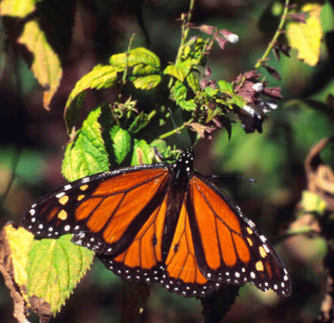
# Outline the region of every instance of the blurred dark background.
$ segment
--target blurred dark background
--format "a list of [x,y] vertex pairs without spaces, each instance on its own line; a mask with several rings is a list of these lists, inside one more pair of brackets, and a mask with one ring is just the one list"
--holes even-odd
[[[69,94],[77,81],[99,63],[105,63],[112,54],[126,50],[131,34],[137,33],[132,47],[147,46],[160,57],[163,66],[174,60],[180,41],[180,14],[187,11],[189,2],[184,0],[149,0],[145,1],[97,0],[80,0],[69,14],[75,20],[71,35],[60,54],[63,61],[64,74],[61,85],[49,111],[42,108],[42,90],[17,50],[12,50],[5,33],[8,22],[2,20],[0,37],[0,164],[1,228],[8,220],[18,224],[26,208],[38,197],[65,183],[60,171],[65,146],[69,139],[63,120],[64,107]],[[246,135],[238,123],[234,124],[231,141],[224,131],[216,133],[212,142],[202,142],[197,148],[196,168],[204,174],[218,174],[227,173],[255,178],[257,182],[253,183],[237,180],[228,180],[224,189],[269,238],[277,238],[295,217],[296,208],[306,184],[304,162],[310,148],[320,139],[333,135],[334,110],[322,111],[304,101],[311,98],[325,104],[327,95],[334,92],[332,49],[334,20],[332,7],[327,1],[321,13],[324,32],[321,61],[315,68],[296,60],[296,53],[292,51],[291,58],[281,57],[280,63],[271,58],[270,63],[282,76],[281,83],[260,69],[270,86],[281,86],[284,99],[280,101],[278,109],[270,113],[262,134],[256,133]],[[325,290],[326,277],[323,267],[323,258],[326,253],[326,245],[322,239],[300,236],[288,239],[275,246],[291,275],[294,289],[292,296],[286,299],[275,296],[273,292],[263,293],[248,284],[240,290],[240,294],[225,320],[227,322],[313,322],[319,313]],[[270,2],[257,0],[197,0],[195,7],[193,22],[198,25],[203,23],[227,29],[238,35],[240,39],[236,45],[228,44],[223,52],[217,47],[210,56],[208,63],[213,72],[213,78],[231,81],[240,73],[251,70],[266,48],[278,21],[272,16]],[[76,289],[68,302],[54,322],[106,323],[120,322],[121,280],[96,260],[92,269]],[[151,298],[143,315],[143,322],[203,322],[201,303],[195,299],[187,299],[167,292],[159,286],[151,285]],[[1,277],[0,284],[0,323],[14,322],[12,301]],[[324,159],[333,166],[333,147],[324,153]],[[6,199],[2,199],[14,174],[14,180]],[[31,322],[38,322],[37,318],[32,315]]]

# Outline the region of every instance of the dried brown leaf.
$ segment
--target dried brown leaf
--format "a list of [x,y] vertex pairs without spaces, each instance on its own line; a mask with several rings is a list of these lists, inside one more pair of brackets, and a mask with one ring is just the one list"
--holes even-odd
[[320,156],[321,151],[325,149],[328,144],[334,141],[334,137],[330,137],[322,140],[315,145],[311,150],[309,154],[306,159],[305,166],[308,184],[308,190],[319,195],[322,199],[326,202],[328,210],[334,211],[334,172],[329,166],[324,164]]

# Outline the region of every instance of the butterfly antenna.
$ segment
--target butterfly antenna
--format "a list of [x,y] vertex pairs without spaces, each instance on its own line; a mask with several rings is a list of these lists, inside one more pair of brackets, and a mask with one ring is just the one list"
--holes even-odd
[[242,176],[226,175],[209,175],[205,177],[207,177],[213,179],[239,179],[250,182],[255,183],[256,183],[256,179],[252,178],[250,178]]
[[253,183],[256,183],[256,179],[252,178],[250,178],[242,176],[236,176],[232,177],[231,175],[231,178],[239,179]]

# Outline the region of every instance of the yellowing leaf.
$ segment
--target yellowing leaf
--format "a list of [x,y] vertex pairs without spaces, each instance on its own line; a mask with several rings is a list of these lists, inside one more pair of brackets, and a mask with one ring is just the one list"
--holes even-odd
[[305,212],[316,212],[319,214],[324,214],[325,211],[327,206],[326,203],[321,197],[314,193],[310,191],[305,190],[304,192],[303,190],[301,205]]
[[23,0],[25,1],[19,0],[2,0],[0,6],[0,11],[2,16],[6,15],[16,17],[20,17],[22,18],[26,16],[34,11],[36,7],[35,5],[37,1],[35,0]]
[[17,229],[13,227],[13,225],[9,224],[4,227],[5,234],[10,248],[11,254],[15,281],[21,288],[27,286],[27,272],[26,270],[28,262],[28,253],[30,249],[33,239],[33,235],[21,227]]
[[32,71],[40,84],[47,89],[44,93],[44,106],[47,110],[51,101],[59,86],[62,75],[62,70],[60,60],[47,41],[45,34],[40,28],[38,24],[34,21],[30,21],[25,26],[22,34],[18,41],[26,46],[33,53],[34,57],[32,65]]
[[152,150],[151,148],[146,141],[142,139],[140,140],[135,139],[134,142],[133,154],[131,164],[132,165],[152,164],[152,158],[151,154]]
[[93,68],[93,70],[81,78],[76,84],[74,88],[70,94],[65,107],[65,119],[67,128],[69,133],[70,133],[74,126],[77,119],[78,114],[84,103],[84,100],[87,93],[87,90],[92,89],[100,90],[101,89],[113,88],[117,85],[118,79],[117,75],[121,70],[118,65],[117,67],[108,65],[106,66],[99,64]]
[[11,224],[6,224],[0,233],[0,274],[2,274],[4,282],[8,288],[13,301],[14,308],[13,315],[17,320],[19,322],[28,322],[26,315],[26,304],[29,304],[29,299],[27,293],[27,287],[28,277],[26,269],[28,265],[28,255],[33,239],[33,235],[22,228],[19,227],[18,229]]
[[322,9],[321,5],[308,3],[302,7],[302,11],[308,13],[309,17],[306,19],[306,23],[298,22],[292,22],[288,24],[287,29],[287,36],[289,43],[291,47],[298,50],[298,59],[304,60],[308,64],[312,66],[316,65],[319,61],[321,40],[323,35],[320,18],[319,18],[321,9]]
[[73,290],[90,267],[93,260],[94,252],[83,247],[79,247],[70,241],[72,235],[65,235],[56,240],[52,239],[43,239],[39,241],[35,240],[29,255],[29,265],[27,269],[28,275],[28,283],[27,288],[29,297],[37,296],[50,305],[50,309],[53,314],[57,313],[73,291]]

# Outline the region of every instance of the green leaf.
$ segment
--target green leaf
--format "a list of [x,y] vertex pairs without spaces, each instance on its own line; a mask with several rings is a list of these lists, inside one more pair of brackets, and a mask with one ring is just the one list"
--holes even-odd
[[211,97],[213,97],[217,95],[219,91],[218,89],[213,89],[212,87],[208,86],[205,88],[205,92]]
[[142,63],[149,65],[157,67],[155,68],[160,68],[160,61],[159,57],[149,50],[143,47],[139,47],[130,51],[130,55],[133,63],[134,62]]
[[73,235],[65,235],[56,240],[52,239],[43,239],[39,241],[35,240],[29,254],[28,281],[27,289],[29,296],[36,296],[41,298],[50,305],[53,314],[57,313],[61,307],[90,267],[94,256],[94,252],[86,248],[77,246],[70,241]]
[[192,111],[196,110],[197,106],[197,105],[194,99],[186,100],[187,96],[187,88],[184,84],[177,80],[171,90],[171,95],[172,97],[181,108],[187,111]]
[[[153,141],[152,141],[149,147],[156,148],[161,155],[165,158],[170,158],[171,156],[171,147],[167,145],[166,141],[161,139],[157,139]],[[159,160],[159,156],[156,156],[156,153],[155,155],[155,159],[157,159],[162,162],[164,160]]]
[[190,72],[192,65],[190,62],[190,60],[186,60],[188,61],[185,61],[176,65],[172,64],[167,66],[164,71],[163,73],[169,75],[173,76],[181,82],[183,82]]
[[76,84],[70,95],[66,104],[67,108],[77,96],[84,91],[91,89],[98,89],[96,90],[107,88],[112,88],[116,86],[117,76],[117,72],[122,70],[112,66],[106,66],[99,64],[93,68],[93,70],[81,78]]
[[115,88],[118,79],[116,74],[123,69],[119,69],[113,66],[109,66],[97,65],[94,69],[83,77],[77,82],[68,99],[66,103],[65,110],[65,117],[67,124],[68,129],[71,130],[74,125],[76,121],[77,112],[83,105],[85,95],[87,90],[92,89],[98,90],[108,88]]
[[195,94],[201,90],[198,79],[192,71],[187,77],[186,79],[189,85]]
[[111,56],[110,60],[110,64],[118,67],[116,68],[124,70],[128,67],[133,69],[128,71],[130,78],[136,88],[144,90],[149,90],[156,87],[161,81],[160,68],[160,61],[158,57],[152,52],[145,48],[140,47],[129,51],[129,53],[124,53],[118,54]]
[[153,162],[153,157],[154,153],[153,153],[151,148],[145,140],[139,140],[135,139],[134,144],[133,154],[132,158],[131,165],[150,164]]
[[223,80],[219,80],[218,83],[218,84],[220,91],[229,95],[232,95],[234,93],[233,90],[233,85],[230,83]]
[[36,3],[39,1],[35,0],[2,0],[0,4],[0,11],[2,16],[8,15],[9,16],[22,18],[33,12],[36,8]]
[[113,146],[115,158],[117,163],[120,164],[125,158],[130,151],[131,149],[131,137],[128,131],[127,131],[123,129],[118,126],[115,126],[111,129],[110,134],[111,138],[113,142]]
[[136,77],[133,81],[134,86],[138,89],[145,90],[150,90],[156,87],[161,81],[162,80],[161,75],[147,75],[149,76],[140,77]]
[[25,45],[34,56],[31,68],[36,78],[41,86],[48,89],[44,93],[44,107],[49,110],[49,105],[59,86],[62,76],[62,69],[60,60],[47,41],[46,36],[43,30],[41,30],[37,22],[33,21],[30,21],[25,24],[23,32],[21,36],[18,40],[18,42]]
[[79,113],[79,109],[83,106],[85,98],[87,93],[86,91],[82,91],[82,92],[78,94],[76,98],[73,100],[68,108],[65,107],[64,117],[66,125],[69,134],[73,129],[73,126],[74,128]]
[[188,58],[191,52],[191,48],[188,44],[187,46],[184,46],[182,56],[183,60],[184,59]]
[[165,151],[168,147],[168,146],[165,140],[159,139],[155,139],[157,140],[152,141],[150,145],[150,147],[152,147],[153,149],[153,147],[157,148],[158,151],[161,152]]
[[176,81],[174,86],[172,87],[171,92],[172,99],[173,99],[176,101],[177,105],[180,100],[185,100],[187,96],[187,88],[184,84],[179,81]]
[[132,75],[137,76],[144,76],[157,73],[159,72],[159,69],[155,66],[147,65],[143,63],[141,63],[133,67]]
[[101,127],[98,119],[101,113],[101,109],[99,108],[90,113],[86,120],[83,123],[82,127],[78,132],[76,138],[72,142],[67,145],[62,167],[62,172],[66,179],[73,181],[82,177],[109,170],[108,154],[105,149],[101,133]]
[[195,101],[192,98],[191,100],[179,101],[178,103],[183,110],[188,111],[195,111],[197,109],[197,105]]
[[[149,50],[143,47],[139,47],[129,51],[129,53],[124,53],[116,54],[111,56],[109,61],[111,65],[120,66],[124,69],[126,66],[131,67],[141,64],[151,67],[156,72],[160,70],[160,61],[159,57]],[[138,72],[140,71],[140,66]]]
[[234,104],[241,108],[243,108],[247,103],[247,102],[242,96],[235,94],[233,94],[231,100],[230,98],[227,102],[227,104]]

